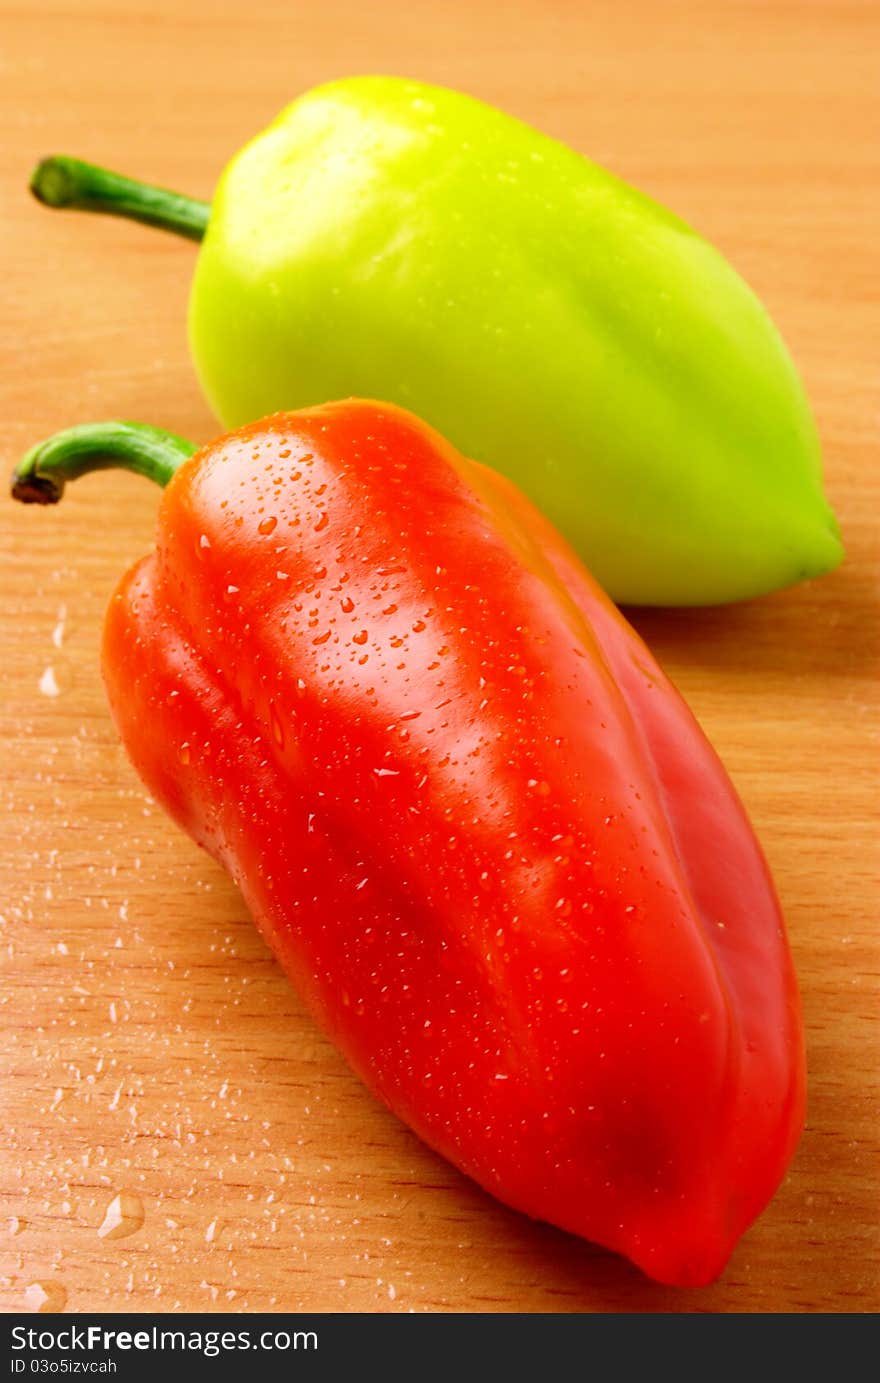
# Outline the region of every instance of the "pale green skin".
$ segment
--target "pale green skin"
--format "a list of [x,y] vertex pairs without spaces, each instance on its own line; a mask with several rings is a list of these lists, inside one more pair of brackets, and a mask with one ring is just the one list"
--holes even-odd
[[414,410],[470,457],[489,463],[519,484],[560,529],[615,600],[640,604],[709,604],[755,596],[832,569],[843,556],[836,523],[822,493],[820,449],[808,404],[790,357],[762,305],[721,255],[677,218],[567,147],[465,95],[394,78],[356,78],[324,85],[293,103],[231,162],[217,189],[194,280],[190,309],[191,346],[206,394],[225,425],[235,426],[268,413],[350,396],[389,400]]

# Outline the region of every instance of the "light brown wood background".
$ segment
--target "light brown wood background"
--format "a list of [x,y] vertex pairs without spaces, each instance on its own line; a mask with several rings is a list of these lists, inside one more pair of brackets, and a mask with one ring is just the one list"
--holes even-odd
[[[718,243],[768,302],[804,374],[825,442],[829,492],[841,518],[849,559],[831,578],[734,609],[637,615],[635,621],[693,705],[743,794],[778,880],[802,986],[809,1045],[810,1103],[807,1131],[788,1179],[714,1288],[685,1292],[654,1287],[619,1259],[502,1209],[432,1154],[368,1096],[309,1020],[257,937],[234,888],[151,804],[116,743],[98,674],[101,613],[121,570],[150,546],[158,493],[132,477],[90,477],[71,489],[59,511],[23,510],[2,499],[0,905],[3,921],[0,1303],[12,1311],[48,1298],[69,1310],[173,1310],[849,1312],[878,1308],[877,710],[878,270],[878,71],[880,5],[839,0],[504,0],[215,4],[204,0],[30,0],[0,8],[3,318],[0,364],[2,466],[60,425],[104,417],[141,417],[204,441],[215,431],[188,362],[183,318],[195,247],[127,224],[43,211],[24,192],[31,163],[46,152],[73,152],[206,197],[226,158],[297,92],[334,76],[378,69],[461,86],[565,139],[675,208]],[[119,1191],[141,1199],[144,1225],[124,1238],[99,1237],[106,1209]]]

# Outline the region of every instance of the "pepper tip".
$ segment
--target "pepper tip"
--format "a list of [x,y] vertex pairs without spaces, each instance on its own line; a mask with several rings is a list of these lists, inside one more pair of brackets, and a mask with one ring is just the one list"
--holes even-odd
[[12,477],[10,494],[13,499],[26,504],[36,504],[45,505],[56,504],[60,501],[64,485],[59,485],[54,479],[32,473],[22,474],[15,472]]
[[29,188],[34,197],[44,205],[52,207],[62,207],[70,204],[72,193],[71,180],[64,160],[56,156],[50,156],[40,161],[32,173],[29,183]]

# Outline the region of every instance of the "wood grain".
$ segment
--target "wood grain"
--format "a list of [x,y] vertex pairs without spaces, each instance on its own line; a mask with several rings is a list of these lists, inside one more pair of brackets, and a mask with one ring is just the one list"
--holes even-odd
[[[849,561],[831,578],[731,610],[638,614],[636,622],[694,707],[741,789],[778,881],[801,981],[809,1042],[810,1104],[807,1130],[789,1178],[714,1287],[684,1293],[653,1286],[616,1258],[502,1209],[434,1156],[367,1095],[312,1025],[257,937],[231,884],[149,802],[115,740],[98,675],[101,612],[120,572],[150,545],[157,496],[132,477],[88,477],[56,513],[0,506],[2,533],[0,908],[3,918],[0,1301],[7,1311],[38,1303],[43,1289],[68,1310],[172,1310],[860,1312],[878,1309],[877,706],[877,64],[880,6],[839,0],[490,2],[208,4],[208,0],[32,0],[2,6],[2,216],[5,328],[0,346],[4,465],[55,427],[98,417],[140,417],[204,440],[214,431],[187,359],[184,318],[193,247],[132,225],[46,213],[24,194],[30,165],[45,152],[73,152],[206,197],[225,159],[295,93],[329,77],[366,70],[392,71],[463,87],[564,138],[677,209],[719,244],[769,304],[803,371],[824,437],[829,492],[842,520]],[[140,1199],[144,1225],[122,1238],[97,1233],[118,1192]]]

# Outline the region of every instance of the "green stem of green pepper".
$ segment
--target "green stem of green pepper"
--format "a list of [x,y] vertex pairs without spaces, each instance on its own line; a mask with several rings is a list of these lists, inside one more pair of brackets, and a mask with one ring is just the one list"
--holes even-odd
[[109,468],[122,468],[147,477],[163,487],[167,485],[183,462],[198,449],[194,444],[178,436],[145,424],[125,422],[108,422],[71,427],[56,434],[31,448],[12,473],[11,497],[24,503],[55,504],[61,499],[66,482],[91,471]]
[[211,211],[210,204],[161,188],[149,185],[71,157],[53,156],[42,161],[32,173],[30,188],[36,198],[49,207],[69,207],[124,217],[167,230],[197,241],[204,237]]

